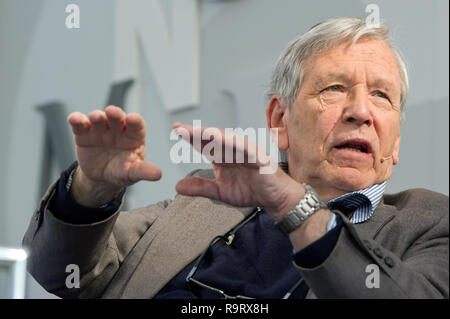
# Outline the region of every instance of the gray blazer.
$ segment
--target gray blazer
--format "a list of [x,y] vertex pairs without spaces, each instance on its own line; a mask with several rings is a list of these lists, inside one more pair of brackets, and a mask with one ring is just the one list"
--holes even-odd
[[[65,298],[152,298],[178,273],[198,256],[214,236],[227,232],[251,212],[254,208],[238,208],[206,198],[177,195],[174,200],[167,200],[149,206],[128,211],[118,211],[106,220],[92,224],[82,225],[69,224],[57,219],[48,208],[48,203],[54,194],[55,182],[43,198],[33,216],[23,239],[23,245],[29,250],[28,271],[49,292]],[[306,298],[449,298],[449,203],[448,196],[422,189],[414,189],[391,195],[385,195],[370,219],[363,223],[351,224],[343,214],[344,224],[332,253],[321,265],[311,270],[296,266],[310,288]],[[67,288],[65,284],[68,275],[65,271],[68,264],[78,264],[81,273],[80,288]],[[379,267],[379,288],[367,288],[366,281],[373,272],[365,267],[372,264]],[[213,178],[212,171],[195,171],[192,175]]]

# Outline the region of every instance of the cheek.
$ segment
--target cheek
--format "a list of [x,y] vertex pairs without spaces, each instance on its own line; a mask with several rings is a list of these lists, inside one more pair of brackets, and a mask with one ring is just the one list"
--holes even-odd
[[333,109],[329,109],[323,112],[316,122],[317,124],[318,136],[320,139],[321,145],[325,148],[324,151],[325,153],[327,145],[330,143],[335,128],[339,121],[341,113],[340,109],[335,108]]
[[[379,140],[381,152],[392,152],[394,148],[396,140],[400,135],[400,131],[399,124],[388,119],[383,119],[378,122],[379,124],[377,128],[377,133]],[[385,124],[391,122],[390,126]]]
[[291,145],[296,145],[296,148],[300,148],[299,152],[309,154],[308,157],[318,157],[322,158],[325,154],[327,150],[326,147],[328,141],[339,118],[339,110],[333,109],[321,110],[323,111],[316,110],[312,110],[304,112],[301,114],[296,114],[296,116],[292,118],[291,128],[289,132],[290,141]]

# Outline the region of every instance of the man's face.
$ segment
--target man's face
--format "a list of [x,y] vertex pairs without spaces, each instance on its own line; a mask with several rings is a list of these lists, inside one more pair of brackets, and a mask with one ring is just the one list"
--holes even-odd
[[[365,188],[388,179],[392,173],[392,165],[397,164],[400,139],[400,82],[398,69],[395,57],[387,45],[377,40],[361,40],[351,47],[345,44],[327,52],[306,60],[306,70],[301,87],[294,103],[284,116],[287,126],[286,134],[288,139],[288,158],[291,175],[297,180],[309,183],[328,199],[347,192]],[[380,158],[392,156],[381,164]]]

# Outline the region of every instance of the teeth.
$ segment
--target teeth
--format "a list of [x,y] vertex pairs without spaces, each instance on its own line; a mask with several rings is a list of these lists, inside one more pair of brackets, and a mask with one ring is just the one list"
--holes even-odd
[[341,149],[346,149],[359,152],[363,152],[359,149],[348,147],[344,147]]

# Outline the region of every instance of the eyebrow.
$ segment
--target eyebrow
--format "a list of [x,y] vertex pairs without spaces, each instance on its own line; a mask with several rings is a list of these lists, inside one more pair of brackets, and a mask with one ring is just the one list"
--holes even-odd
[[395,83],[394,82],[387,79],[379,78],[377,78],[370,83],[370,86],[382,88],[388,92],[393,92],[395,87]]
[[[314,82],[316,86],[322,86],[327,84],[332,81],[337,81],[347,83],[352,81],[351,77],[346,73],[342,73],[340,72],[336,73],[328,73],[322,76],[317,77]],[[369,84],[371,87],[375,87],[382,88],[389,92],[394,91],[391,89],[395,87],[394,82],[386,78],[379,77],[374,80],[370,81]]]
[[348,75],[344,73],[327,73],[326,75],[320,76],[315,79],[315,83],[320,85],[322,84],[323,85],[331,81],[350,82],[350,79]]

